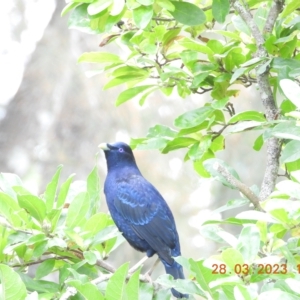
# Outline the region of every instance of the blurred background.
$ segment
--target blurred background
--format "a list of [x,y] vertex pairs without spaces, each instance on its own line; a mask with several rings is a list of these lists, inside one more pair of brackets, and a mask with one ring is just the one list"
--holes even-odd
[[[89,65],[77,64],[77,59],[81,53],[92,51],[122,51],[115,45],[110,45],[104,49],[98,47],[101,37],[68,29],[68,16],[61,18],[60,13],[65,5],[64,1],[46,0],[12,0],[1,3],[0,20],[0,154],[0,171],[16,173],[31,191],[41,194],[54,174],[58,165],[63,164],[62,180],[66,179],[70,174],[76,173],[76,180],[85,180],[97,162],[96,155],[99,142],[130,141],[130,137],[136,138],[145,136],[150,126],[160,124],[171,126],[176,116],[202,105],[209,95],[196,95],[183,100],[174,95],[167,98],[160,94],[152,94],[141,108],[136,101],[130,101],[116,108],[113,103],[123,87],[118,87],[103,92],[102,88],[108,79],[103,74],[88,79],[84,73],[89,69]],[[157,187],[169,204],[174,214],[181,242],[182,255],[196,259],[213,255],[220,245],[216,245],[201,234],[200,225],[209,218],[222,218],[219,214],[213,215],[213,210],[223,205],[230,200],[242,198],[238,192],[231,190],[212,180],[200,178],[193,169],[191,162],[183,163],[185,151],[177,151],[164,155],[157,151],[135,151],[136,160],[144,176]],[[258,133],[228,135],[224,151],[218,156],[235,169],[243,182],[249,186],[256,185],[260,186],[264,169],[264,150],[258,153],[251,148]],[[255,86],[242,91],[237,98],[232,100],[237,112],[254,107],[258,110],[261,106],[257,90]],[[125,243],[109,257],[109,262],[116,266],[128,260],[135,262],[143,256]],[[98,161],[99,171],[102,186],[105,178],[106,166],[103,153],[100,153]],[[223,219],[237,212],[230,211],[223,214]],[[102,210],[107,211],[104,195],[102,201]],[[233,233],[241,228],[232,228]],[[158,268],[157,274],[164,272]]]

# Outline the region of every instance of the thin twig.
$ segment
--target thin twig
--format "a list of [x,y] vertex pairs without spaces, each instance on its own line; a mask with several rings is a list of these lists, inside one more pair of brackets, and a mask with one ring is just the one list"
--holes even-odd
[[149,257],[148,256],[144,256],[141,260],[132,267],[129,269],[128,273],[131,274],[133,273],[138,269],[147,261]]
[[247,186],[236,178],[225,168],[220,164],[216,162],[213,167],[219,173],[233,186],[237,188],[254,206],[257,210],[262,211],[264,211],[261,206],[259,197],[255,195],[255,193]]

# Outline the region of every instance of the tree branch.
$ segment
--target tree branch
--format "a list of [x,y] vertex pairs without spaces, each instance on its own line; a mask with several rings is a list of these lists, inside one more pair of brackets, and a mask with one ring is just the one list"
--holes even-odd
[[264,211],[261,206],[260,204],[260,200],[250,188],[236,178],[225,168],[220,164],[219,163],[215,163],[213,167],[219,173],[233,186],[237,188],[254,206],[257,210],[262,211]]
[[[279,141],[277,138],[270,138],[267,142],[267,148],[266,167],[259,197],[262,201],[271,194],[275,187],[279,166],[279,158],[281,149]],[[269,82],[269,67],[262,73],[258,71],[260,66],[259,64],[256,68],[257,82],[259,87],[261,99],[265,109],[266,118],[270,121],[276,119],[278,115],[278,111],[275,103],[271,86]],[[249,10],[246,9],[241,3],[236,0],[232,0],[232,5],[242,18],[249,28],[257,44],[258,51],[257,49],[256,57],[267,58],[268,54],[264,46],[265,41],[263,36],[255,22]],[[271,9],[266,22],[265,29],[269,32],[271,32],[275,23],[274,17],[279,14],[281,8],[280,4],[283,1],[276,0],[276,5],[274,4]]]
[[284,0],[276,0],[272,2],[270,10],[264,27],[263,32],[266,33],[271,33],[272,31],[278,16],[281,12],[283,9]]

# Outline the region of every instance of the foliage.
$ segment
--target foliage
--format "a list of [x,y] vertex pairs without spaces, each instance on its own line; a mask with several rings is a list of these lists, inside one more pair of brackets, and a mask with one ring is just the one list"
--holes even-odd
[[[182,98],[195,94],[209,93],[210,99],[193,110],[174,117],[174,128],[159,124],[151,128],[146,137],[132,140],[132,146],[142,149],[159,149],[163,154],[181,148],[186,149],[185,160],[191,160],[197,173],[203,177],[213,177],[229,187],[239,191],[246,197],[230,201],[216,212],[221,212],[243,206],[244,211],[227,219],[219,220],[210,219],[202,225],[202,235],[220,244],[220,253],[196,261],[182,257],[177,258],[189,275],[188,279],[176,281],[164,274],[151,284],[138,270],[131,270],[127,263],[115,270],[103,261],[123,241],[108,215],[98,211],[100,186],[95,168],[83,186],[72,183],[73,175],[58,188],[60,167],[42,196],[33,195],[23,187],[20,179],[16,175],[2,174],[0,179],[1,251],[0,279],[5,299],[46,299],[66,299],[72,295],[72,299],[170,299],[169,287],[174,287],[181,292],[200,296],[206,299],[300,299],[300,244],[299,235],[300,213],[300,131],[299,127],[300,89],[299,85],[300,69],[299,35],[300,25],[300,0],[259,0],[235,1],[223,0],[201,1],[146,0],[71,0],[61,14],[70,13],[68,26],[88,33],[101,34],[101,48],[112,42],[121,46],[120,54],[102,51],[81,54],[78,62],[95,63],[101,68],[91,73],[106,72],[110,78],[103,89],[125,84],[126,88],[116,100],[116,106],[136,97],[142,106],[149,95],[158,90],[168,97],[176,93]],[[252,149],[259,151],[267,144],[265,178],[263,183],[270,191],[264,196],[256,190],[249,188],[241,182],[237,172],[216,157],[217,152],[223,150],[228,135],[250,131],[258,132]],[[259,87],[260,95],[265,111],[252,110],[236,113],[232,102],[233,97],[239,100],[240,89],[254,84]],[[241,227],[239,235],[235,236],[222,228],[223,223]],[[34,279],[27,275],[28,266],[38,265]],[[44,277],[53,272],[58,273],[58,281],[53,282]],[[278,170],[286,176],[286,180],[278,181]]]

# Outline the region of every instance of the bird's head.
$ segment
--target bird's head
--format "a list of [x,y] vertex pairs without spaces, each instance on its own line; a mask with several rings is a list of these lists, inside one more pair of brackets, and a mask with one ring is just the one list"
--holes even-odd
[[134,164],[136,166],[135,158],[131,149],[126,143],[120,142],[110,144],[106,143],[101,143],[98,147],[104,151],[107,163],[108,169],[119,166],[130,165]]

